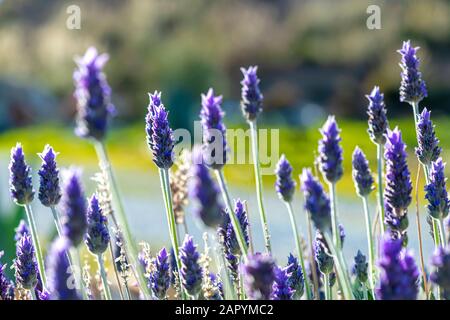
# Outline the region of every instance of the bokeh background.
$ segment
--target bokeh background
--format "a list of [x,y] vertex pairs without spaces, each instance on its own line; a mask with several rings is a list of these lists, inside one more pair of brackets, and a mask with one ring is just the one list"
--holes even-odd
[[[92,45],[111,56],[105,70],[113,92],[113,103],[119,109],[106,142],[124,194],[131,227],[137,239],[148,241],[154,250],[169,243],[158,178],[145,142],[144,121],[148,101],[147,92],[161,89],[173,127],[191,128],[200,108],[200,93],[212,87],[223,96],[227,127],[247,128],[239,107],[241,66],[258,65],[265,102],[259,127],[280,129],[280,149],[292,161],[296,178],[304,166],[312,166],[319,136],[318,128],[330,113],[335,114],[342,129],[345,175],[338,185],[340,215],[347,232],[345,254],[350,259],[358,249],[366,252],[365,229],[361,203],[355,195],[351,175],[351,153],[356,145],[363,147],[375,171],[375,147],[369,140],[366,131],[366,95],[375,84],[380,86],[385,95],[391,126],[400,125],[410,153],[410,168],[414,177],[418,167],[413,154],[415,139],[412,109],[399,101],[398,89],[400,80],[399,55],[396,51],[407,38],[421,48],[422,71],[430,94],[421,104],[430,108],[447,160],[450,140],[450,0],[411,1],[319,0],[255,0],[247,1],[225,0],[128,0],[53,1],[49,0],[2,0],[0,6],[0,249],[5,251],[7,260],[14,256],[13,231],[24,212],[12,204],[8,194],[8,170],[9,150],[18,141],[23,143],[29,163],[33,165],[35,182],[39,159],[36,154],[49,142],[58,152],[61,166],[83,166],[87,193],[94,192],[95,184],[89,179],[98,169],[94,150],[88,142],[73,135],[75,107],[72,76],[75,65],[73,59]],[[284,264],[288,251],[294,249],[287,213],[273,191],[274,176],[264,176],[267,212],[277,258]],[[262,239],[258,219],[251,166],[234,165],[225,168],[233,196],[248,200],[256,247],[262,250]],[[44,243],[48,243],[55,234],[50,214],[36,200],[33,204]],[[372,3],[381,7],[381,31],[366,28],[367,8]],[[78,5],[81,10],[81,30],[66,29],[68,5]],[[424,231],[425,255],[429,257],[432,247],[422,201],[419,206]],[[411,205],[409,230],[411,247],[417,252],[415,206]],[[296,193],[295,208],[301,230],[306,233],[300,192]],[[187,211],[188,224],[197,241],[201,243],[201,229]],[[375,215],[375,194],[370,208]],[[419,199],[423,198],[423,187],[419,185]]]

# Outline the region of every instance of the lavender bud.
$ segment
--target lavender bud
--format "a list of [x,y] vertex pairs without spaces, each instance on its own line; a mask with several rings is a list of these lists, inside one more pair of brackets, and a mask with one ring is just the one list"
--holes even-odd
[[318,153],[319,151],[319,167],[326,181],[330,183],[335,183],[342,177],[343,173],[342,163],[343,159],[342,154],[342,149],[340,145],[341,138],[340,135],[340,130],[338,127],[334,116],[329,116],[326,122],[320,130],[322,138],[319,142]]
[[371,140],[376,144],[384,145],[386,141],[386,137],[385,136],[389,127],[388,120],[386,114],[387,113],[384,101],[384,94],[380,92],[379,87],[375,86],[370,94],[365,96],[369,100],[369,104],[367,112],[368,116],[368,132]]
[[24,235],[20,240],[16,248],[16,259],[14,263],[15,271],[15,275],[17,283],[21,285],[25,289],[32,290],[37,285],[38,279],[37,281],[38,268],[33,245],[32,240],[30,235]]
[[[201,94],[202,102],[202,108],[200,114],[201,121],[203,129],[203,138],[205,145],[205,160],[208,166],[214,169],[219,170],[226,164],[227,158],[226,128],[223,122],[224,113],[221,108],[222,100],[222,96],[214,96],[214,92],[211,87],[206,94]],[[218,143],[216,141],[216,133],[220,133],[220,140],[219,142],[222,146],[222,150],[215,148],[209,151],[209,145]],[[223,155],[217,155],[216,153],[221,151]]]
[[283,200],[287,202],[291,202],[295,190],[296,184],[292,177],[292,167],[289,162],[286,158],[284,153],[280,158],[275,171],[276,176],[276,180],[275,187],[279,197]]
[[435,133],[434,126],[430,118],[430,112],[425,107],[419,117],[417,125],[418,141],[418,146],[415,150],[416,155],[421,163],[427,166],[438,159],[440,155],[442,150],[439,146],[439,139],[436,138]]
[[357,254],[354,258],[354,266],[353,264],[352,272],[356,277],[360,283],[366,283],[368,279],[368,264],[366,258],[366,256],[362,254],[360,250],[358,250]]
[[257,119],[258,115],[262,112],[262,108],[263,96],[260,90],[259,86],[260,80],[257,76],[257,66],[251,66],[247,68],[249,69],[241,68],[244,77],[241,83],[242,87],[241,92],[241,105],[242,111],[248,122],[249,121],[253,121]]
[[61,218],[62,228],[62,234],[72,241],[73,246],[77,247],[82,241],[86,232],[87,224],[86,213],[87,213],[85,197],[80,178],[80,174],[77,169],[73,169],[67,173],[67,177],[63,187],[62,206],[62,214]]
[[446,300],[450,300],[450,252],[442,247],[439,247],[434,254],[432,258],[431,263],[434,269],[430,276],[430,280],[435,284],[438,285],[441,290],[442,298]]
[[369,195],[374,188],[374,182],[372,174],[369,165],[368,161],[364,153],[359,147],[355,147],[353,154],[352,164],[353,166],[353,171],[352,173],[355,186],[357,193],[360,197],[365,197]]
[[450,203],[447,192],[446,185],[447,180],[444,173],[445,169],[445,162],[444,164],[441,157],[437,161],[432,163],[430,178],[430,183],[424,187],[426,193],[425,197],[428,201],[427,209],[429,215],[436,219],[441,219],[446,218],[449,212]]
[[107,219],[104,215],[96,195],[93,195],[89,201],[89,204],[87,212],[87,229],[85,242],[90,252],[97,255],[101,254],[107,250],[110,241],[110,237],[107,225]]
[[59,178],[59,170],[55,160],[57,155],[58,154],[54,152],[52,146],[46,145],[43,152],[39,155],[42,160],[42,164],[38,174],[40,178],[40,184],[38,197],[42,204],[47,207],[56,206],[59,202],[61,198],[61,194]]
[[378,263],[381,273],[379,283],[376,289],[376,295],[379,300],[413,300],[417,299],[418,289],[417,279],[418,281],[419,272],[413,257],[410,252],[402,249],[402,240],[395,240],[385,236],[385,237],[382,243],[382,250],[381,257]]
[[400,66],[402,70],[401,75],[400,98],[400,102],[416,103],[420,102],[424,97],[427,97],[427,91],[425,82],[422,79],[422,75],[419,69],[420,61],[416,54],[420,47],[412,47],[409,41],[404,41],[401,49],[396,51],[402,55]]
[[31,168],[27,164],[24,156],[23,149],[20,143],[17,143],[15,147],[11,149],[11,160],[9,165],[10,177],[9,181],[10,189],[10,194],[15,203],[19,205],[26,205],[32,202],[34,198],[34,192],[32,183],[31,172]]
[[73,281],[73,276],[68,258],[68,254],[71,244],[67,238],[63,237],[57,239],[52,245],[47,260],[47,264],[48,288],[51,300],[81,300],[77,293],[75,284]]
[[399,216],[405,215],[408,207],[412,200],[411,196],[412,188],[410,173],[407,162],[406,146],[403,141],[401,132],[397,127],[392,131],[388,130],[387,141],[385,147],[386,172],[385,177],[386,184],[385,189],[385,198],[387,203],[392,207],[395,214]]
[[184,242],[180,250],[180,258],[182,267],[180,273],[181,278],[181,282],[188,294],[195,297],[200,292],[202,283],[202,275],[203,271],[199,263],[199,254],[197,250],[197,246],[195,245],[192,236],[186,235]]
[[318,267],[321,273],[325,275],[333,272],[334,266],[334,261],[327,244],[326,241],[320,231],[317,231],[316,234],[315,243],[314,248],[315,246],[315,260],[317,261]]
[[272,296],[273,300],[292,300],[294,295],[294,292],[289,285],[289,278],[290,276],[286,268],[283,268],[275,267],[275,279],[273,285],[272,292]]
[[257,253],[249,256],[247,261],[243,267],[244,275],[244,285],[247,295],[250,300],[269,300],[271,295],[273,284],[275,280],[275,264],[272,257],[265,254]]
[[75,91],[74,95],[77,101],[77,107],[78,111],[77,118],[77,126],[74,132],[79,136],[85,138],[92,138],[100,141],[103,140],[106,134],[109,121],[115,110],[114,106],[111,103],[111,90],[106,80],[106,77],[102,70],[108,59],[108,54],[99,54],[95,48],[91,47],[86,52],[84,56],[76,59],[78,69],[75,70],[73,77],[75,85]]
[[[6,264],[2,264],[0,261],[0,296],[1,300],[13,300],[14,298],[14,285],[12,281],[8,279],[6,275],[5,274]],[[3,251],[0,251],[0,259],[1,259],[4,253]]]
[[[239,198],[235,203],[234,213],[238,221],[244,237],[245,242],[248,247],[249,244],[249,224],[247,214],[244,204]],[[226,217],[227,222],[226,227],[225,244],[228,250],[234,255],[239,256],[241,255],[239,244],[233,227],[227,212]]]
[[330,201],[321,184],[318,179],[314,177],[309,169],[303,169],[301,177],[302,190],[304,194],[305,200],[305,209],[308,211],[315,226],[315,227],[323,232],[328,232],[331,228],[331,214]]
[[146,119],[146,126],[147,142],[153,156],[154,163],[161,169],[169,169],[173,164],[173,160],[174,156],[173,152],[174,144],[173,132],[169,124],[168,113],[165,108],[160,99],[160,93],[155,93],[155,95],[150,95],[150,102]]
[[14,239],[16,243],[20,241],[21,238],[25,235],[31,235],[29,228],[25,220],[21,219],[18,226],[15,230],[15,234]]
[[304,278],[304,274],[300,265],[297,258],[291,254],[289,254],[286,269],[289,278],[288,280],[288,284],[291,289],[293,293],[293,298],[297,299],[301,298],[304,292],[305,287]]
[[158,254],[155,261],[155,269],[152,273],[150,277],[151,284],[151,288],[153,293],[157,298],[161,300],[166,299],[167,293],[168,288],[169,290],[170,282],[170,275],[169,256],[165,248],[162,248]]

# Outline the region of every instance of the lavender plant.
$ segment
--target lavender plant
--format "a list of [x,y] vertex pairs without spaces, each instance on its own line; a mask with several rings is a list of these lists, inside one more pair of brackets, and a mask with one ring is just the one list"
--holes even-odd
[[199,263],[199,254],[197,250],[197,247],[194,243],[192,237],[187,235],[180,250],[181,267],[179,268],[181,280],[183,287],[186,291],[191,297],[197,298],[200,292],[202,284],[202,269]]
[[35,301],[36,299],[34,289],[37,284],[38,280],[38,268],[36,260],[35,252],[31,238],[29,235],[24,235],[20,240],[17,246],[16,253],[16,259],[14,263],[16,282],[23,288],[29,290]]

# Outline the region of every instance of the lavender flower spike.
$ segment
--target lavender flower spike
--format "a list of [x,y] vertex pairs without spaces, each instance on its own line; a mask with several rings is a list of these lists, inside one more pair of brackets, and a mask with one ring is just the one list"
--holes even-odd
[[276,277],[275,272],[275,263],[270,255],[258,253],[257,254],[249,256],[247,261],[243,267],[244,275],[244,285],[247,295],[250,300],[269,300],[272,292],[272,287]]
[[47,259],[48,289],[51,300],[81,300],[75,288],[73,281],[69,280],[74,276],[70,270],[70,264],[68,258],[68,254],[71,244],[67,238],[63,237],[57,239],[52,245]]
[[194,150],[193,158],[194,158],[192,169],[192,177],[190,181],[189,190],[190,196],[195,200],[196,204],[195,215],[207,226],[213,228],[217,227],[223,220],[222,213],[222,205],[220,201],[220,191],[214,180],[213,180],[207,167],[202,161],[202,153],[198,148]]
[[[14,298],[14,294],[11,294],[11,289],[14,289],[14,285],[13,285],[12,281],[7,278],[4,271],[7,267],[6,264],[2,264],[0,261],[0,296],[1,300],[13,300]],[[0,251],[0,259],[1,259],[4,253],[3,251]]]
[[161,169],[169,169],[173,164],[174,155],[173,154],[174,142],[172,129],[171,129],[169,124],[168,113],[165,108],[160,99],[160,93],[154,95],[150,95],[150,102],[146,119],[146,126],[147,142],[153,156],[154,163]]
[[38,174],[40,178],[40,184],[38,197],[41,202],[44,206],[50,207],[58,205],[61,198],[61,194],[59,178],[59,170],[55,161],[57,154],[50,145],[46,145],[43,152],[39,155],[42,160],[42,164]]
[[431,281],[440,287],[441,291],[442,298],[446,300],[450,300],[450,253],[448,249],[444,249],[443,247],[439,247],[434,254],[432,258],[432,264],[435,269],[430,276]]
[[360,283],[366,283],[368,279],[368,263],[366,259],[366,256],[363,255],[359,249],[357,253],[357,254],[354,258],[354,266],[353,264],[352,272],[356,277]]
[[357,193],[360,197],[365,197],[369,195],[374,188],[374,182],[372,174],[370,170],[368,161],[365,155],[361,149],[357,145],[353,153],[352,166],[353,164],[353,178],[355,186]]
[[419,272],[413,257],[410,252],[402,249],[402,241],[393,239],[385,235],[382,245],[382,253],[379,262],[381,273],[378,287],[376,289],[376,295],[379,300],[413,300],[417,299],[418,289],[417,279],[418,281]]
[[244,115],[249,122],[257,119],[258,115],[262,112],[262,108],[263,96],[260,90],[259,86],[260,80],[257,76],[258,66],[251,66],[247,68],[249,69],[241,68],[244,77],[241,83],[242,87],[241,92],[241,105],[242,111]]
[[331,183],[335,183],[342,177],[343,173],[342,163],[343,159],[342,154],[342,149],[340,145],[341,138],[340,137],[340,130],[338,127],[334,116],[329,116],[326,122],[320,130],[322,138],[319,142],[318,153],[319,151],[319,166],[322,173],[327,182]]
[[[239,199],[235,201],[234,213],[238,221],[243,234],[246,245],[248,248],[249,242],[249,224],[244,202]],[[227,247],[228,251],[237,256],[242,256],[236,234],[227,213],[226,217],[227,225],[226,223],[225,238],[225,244]]]
[[15,230],[15,234],[14,239],[15,240],[17,244],[23,236],[26,235],[31,235],[29,228],[25,220],[21,219],[18,226]]
[[402,57],[401,61],[400,66],[402,70],[401,74],[400,101],[407,102],[411,104],[420,102],[424,97],[427,97],[427,91],[425,82],[422,79],[422,75],[419,69],[420,61],[417,56],[417,52],[420,47],[412,47],[409,40],[404,42],[401,49],[397,51]]
[[429,215],[436,219],[443,219],[447,217],[449,212],[450,204],[446,187],[445,166],[445,162],[444,164],[441,157],[438,160],[432,163],[432,167],[430,177],[430,183],[425,186],[426,198],[428,201],[427,207]]
[[195,298],[200,292],[202,283],[202,275],[203,271],[199,263],[199,254],[197,250],[197,246],[195,245],[192,236],[186,235],[184,242],[180,250],[181,269],[180,274],[182,284],[187,293]]
[[26,205],[32,202],[34,198],[34,192],[32,183],[31,172],[31,168],[26,164],[23,149],[20,143],[17,143],[15,147],[11,149],[11,160],[9,165],[10,177],[9,181],[10,187],[10,193],[12,198],[17,205]]
[[15,275],[17,283],[21,285],[24,289],[33,290],[38,282],[38,268],[36,260],[35,253],[32,241],[30,235],[24,235],[20,240],[17,245],[16,252],[16,259],[14,263],[15,271]]
[[406,214],[406,211],[412,199],[411,197],[412,187],[409,168],[408,170],[406,147],[402,139],[401,131],[397,127],[392,131],[388,130],[387,141],[385,147],[386,172],[385,177],[386,182],[385,189],[385,198],[388,204],[393,210],[396,215],[401,216]]
[[317,263],[319,269],[322,274],[326,275],[332,273],[334,269],[334,261],[327,244],[326,241],[320,231],[317,231],[314,245],[315,249],[315,259]]
[[66,173],[67,175],[63,188],[62,205],[62,215],[61,219],[62,229],[62,234],[70,240],[75,247],[81,243],[84,237],[87,227],[86,212],[87,214],[86,202],[84,192],[81,183],[80,174],[77,169],[72,169]]
[[293,298],[294,292],[290,286],[289,285],[289,278],[290,276],[286,268],[275,267],[275,279],[273,285],[273,289],[272,296],[273,300],[292,300]]
[[85,138],[92,138],[102,142],[106,134],[109,120],[115,111],[114,106],[110,103],[111,90],[106,80],[106,77],[102,70],[108,59],[108,54],[99,54],[95,48],[91,47],[86,52],[84,56],[75,60],[78,67],[75,71],[73,77],[75,85],[75,91],[74,95],[77,101],[77,107],[78,111],[77,120],[77,126],[74,132],[79,136]]
[[304,292],[305,287],[304,276],[303,270],[299,264],[298,259],[291,254],[288,256],[288,260],[286,269],[289,276],[288,283],[289,287],[291,288],[294,293],[293,298],[300,299]]
[[158,254],[155,261],[155,269],[152,273],[150,277],[151,288],[154,294],[157,298],[161,300],[166,299],[167,294],[170,284],[170,273],[169,256],[165,248],[162,248]]
[[276,182],[275,187],[279,197],[283,200],[287,202],[291,202],[295,190],[296,184],[292,177],[292,166],[286,158],[284,153],[280,158],[275,171],[276,177]]
[[321,184],[318,179],[314,177],[309,169],[304,169],[300,178],[301,180],[302,188],[305,198],[305,209],[308,211],[315,226],[315,227],[323,232],[328,232],[331,228],[331,216],[330,201]]
[[414,150],[419,160],[423,165],[428,166],[439,158],[442,150],[439,146],[439,139],[436,138],[435,133],[434,126],[430,118],[431,112],[424,108],[422,112],[418,117],[417,129],[418,141],[418,147]]
[[94,195],[90,198],[87,213],[87,230],[86,235],[85,242],[90,252],[96,255],[104,253],[107,249],[110,241],[110,237],[107,225],[107,220],[103,213],[96,195]]
[[[203,136],[205,151],[205,160],[208,166],[216,170],[220,170],[225,164],[227,160],[227,151],[226,128],[223,122],[224,113],[221,108],[222,96],[214,96],[214,92],[211,87],[206,94],[201,94],[202,104],[202,108],[200,114],[201,121],[203,129]],[[215,140],[220,139],[220,142]]]
[[384,145],[386,141],[386,137],[385,136],[389,127],[388,120],[386,114],[387,113],[384,101],[384,94],[380,92],[379,86],[375,86],[371,92],[370,95],[366,95],[366,97],[369,101],[369,105],[367,111],[368,117],[368,131],[370,138],[375,144]]

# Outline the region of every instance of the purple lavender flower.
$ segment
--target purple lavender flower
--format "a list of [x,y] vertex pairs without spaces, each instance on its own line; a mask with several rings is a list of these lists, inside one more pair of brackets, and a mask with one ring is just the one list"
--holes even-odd
[[404,42],[401,49],[397,51],[402,57],[401,61],[400,66],[402,70],[401,74],[400,101],[404,102],[413,103],[417,103],[421,101],[424,97],[427,97],[427,91],[425,82],[422,79],[422,75],[419,69],[420,61],[416,54],[419,48],[420,47],[412,47],[409,40]]
[[44,290],[40,292],[38,298],[39,296],[39,300],[50,300],[51,297],[49,292],[45,289]]
[[157,298],[161,300],[165,299],[170,285],[170,275],[169,256],[165,248],[162,248],[158,254],[156,258],[155,265],[155,269],[152,273],[150,277],[151,287],[153,293]]
[[9,165],[10,177],[9,181],[10,187],[10,194],[15,203],[19,205],[26,205],[32,202],[34,198],[34,192],[32,183],[31,172],[31,168],[27,165],[21,144],[17,142],[16,146],[11,149],[11,160]]
[[352,173],[355,186],[357,193],[360,197],[365,197],[369,195],[374,188],[374,182],[372,174],[370,170],[368,161],[365,155],[361,149],[357,145],[353,153],[352,166],[353,164],[353,171]]
[[365,255],[362,254],[360,250],[358,250],[357,254],[354,258],[354,264],[352,268],[352,272],[356,277],[360,283],[366,283],[368,279],[368,263]]
[[340,130],[338,127],[334,116],[329,116],[326,122],[320,130],[322,138],[319,142],[318,153],[319,151],[319,156],[318,160],[320,169],[325,179],[330,183],[335,183],[342,177],[343,173],[342,163],[343,159],[342,154],[342,149],[340,145],[341,138],[340,135]]
[[417,125],[418,139],[418,146],[415,150],[416,155],[421,163],[427,166],[438,159],[440,155],[442,150],[439,146],[439,141],[436,137],[433,123],[430,118],[430,112],[425,107],[419,117]]
[[99,54],[95,48],[91,47],[86,52],[84,56],[75,60],[78,67],[75,71],[73,77],[75,85],[75,91],[74,95],[77,101],[78,114],[77,117],[77,126],[74,132],[79,136],[85,138],[92,138],[100,141],[103,140],[106,134],[109,121],[115,110],[110,100],[111,94],[111,90],[106,80],[106,77],[102,70],[108,59],[108,54]]
[[291,254],[289,254],[287,263],[286,270],[289,276],[288,283],[289,286],[292,290],[294,292],[293,297],[296,299],[300,299],[304,292],[305,286],[304,278],[304,274],[302,269],[297,258]]
[[146,126],[147,142],[153,156],[154,163],[161,169],[169,169],[173,164],[173,156],[174,141],[172,129],[170,128],[168,114],[164,106],[161,102],[160,93],[155,92],[155,94],[150,96],[150,102],[146,119]]
[[439,247],[434,254],[432,258],[431,263],[433,265],[434,269],[430,276],[430,280],[434,283],[439,286],[441,290],[442,298],[446,300],[450,300],[450,253],[448,249],[444,249],[443,247]]
[[[249,224],[247,214],[244,203],[239,199],[235,201],[234,213],[236,216],[243,234],[244,240],[248,248],[249,242]],[[239,244],[237,239],[236,234],[232,225],[229,217],[227,212],[226,217],[225,244],[229,252],[234,255],[239,256],[242,254],[240,250]]]
[[38,280],[37,281],[38,268],[33,245],[30,235],[24,235],[20,240],[16,248],[16,259],[14,263],[15,271],[15,275],[17,283],[21,285],[24,289],[33,290],[37,284]]
[[31,235],[29,228],[25,220],[21,219],[18,226],[15,230],[15,233],[14,240],[16,243],[19,242],[22,237],[27,234],[27,235]]
[[292,300],[294,295],[294,291],[292,289],[289,284],[289,280],[290,276],[288,272],[287,268],[281,268],[276,266],[274,270],[275,270],[275,279],[273,285],[272,292],[272,296],[273,300]]
[[209,272],[209,277],[213,285],[218,288],[216,295],[215,295],[210,299],[213,300],[224,300],[225,295],[224,294],[223,282],[221,280],[215,273],[211,272]]
[[382,245],[382,250],[381,257],[378,263],[381,272],[378,286],[376,289],[376,295],[379,300],[414,300],[417,298],[418,290],[418,280],[419,272],[413,257],[410,252],[402,249],[402,241],[393,239],[385,236]]
[[107,250],[110,241],[110,237],[107,225],[107,219],[104,215],[96,195],[93,195],[89,201],[89,204],[87,212],[87,230],[86,235],[85,242],[90,252],[97,255],[101,254]]
[[[202,104],[202,108],[200,114],[201,121],[203,129],[203,136],[205,151],[204,158],[207,165],[214,169],[219,170],[226,164],[227,158],[226,128],[223,122],[224,113],[221,108],[222,100],[222,96],[214,96],[214,92],[211,87],[206,94],[201,94]],[[217,144],[221,145],[221,148],[217,148]],[[222,139],[218,143],[216,139]],[[221,137],[218,137],[219,133]]]
[[385,147],[386,172],[385,177],[386,182],[385,191],[385,198],[388,205],[392,207],[394,215],[401,216],[406,214],[407,209],[412,200],[411,196],[412,188],[411,180],[407,162],[406,146],[403,141],[401,132],[397,127],[392,131],[388,130],[387,141]]
[[67,238],[63,237],[57,239],[52,245],[47,260],[47,269],[46,273],[48,277],[48,292],[49,290],[51,300],[81,300],[75,288],[74,282],[70,280],[73,276],[70,268],[70,264],[68,258],[68,254],[71,244]]
[[319,269],[321,273],[325,275],[333,272],[334,266],[334,261],[327,244],[325,238],[324,240],[323,234],[319,231],[317,231],[316,234],[314,246],[315,250],[315,259],[317,263]]
[[192,236],[186,235],[184,242],[180,250],[180,258],[182,267],[180,272],[181,282],[184,288],[190,296],[196,297],[199,293],[201,289],[202,281],[202,277],[203,271],[199,263],[199,254],[197,250],[197,246],[195,245]]
[[73,169],[67,173],[67,177],[63,188],[62,205],[62,215],[61,219],[62,227],[62,234],[72,241],[72,244],[76,247],[82,242],[87,228],[87,224],[86,213],[87,213],[85,196],[81,183],[79,170]]
[[61,198],[61,194],[59,178],[59,170],[55,160],[57,155],[58,154],[54,152],[52,146],[46,145],[43,152],[39,155],[42,160],[42,164],[38,174],[40,177],[40,184],[38,197],[43,205],[49,207],[56,206],[59,202]]
[[385,207],[385,223],[388,227],[388,231],[390,232],[392,239],[398,239],[402,240],[403,246],[406,247],[408,243],[408,239],[407,230],[409,223],[408,217],[406,214],[402,215],[397,215],[390,206],[386,202]]
[[445,162],[444,164],[441,157],[438,160],[432,163],[432,167],[430,177],[430,183],[427,185],[425,187],[426,196],[425,197],[428,201],[427,207],[429,215],[436,219],[441,219],[446,218],[449,212],[450,204],[447,192],[446,186],[445,167]]
[[242,111],[248,122],[249,121],[253,121],[257,119],[258,115],[262,112],[262,108],[263,96],[260,90],[259,86],[260,80],[257,76],[258,66],[251,66],[247,68],[249,69],[241,68],[244,77],[241,83],[242,87],[241,92],[241,105]]
[[196,204],[195,215],[208,227],[214,228],[221,224],[223,220],[222,211],[222,205],[220,201],[220,190],[211,176],[209,170],[205,164],[201,162],[202,155],[199,149],[195,149],[193,156],[195,160],[191,170],[192,170],[192,177],[189,184],[189,192],[191,197],[195,200]]
[[295,190],[296,184],[292,177],[292,166],[286,158],[284,153],[280,158],[275,171],[276,176],[276,180],[275,187],[279,197],[283,200],[287,202],[291,202]]
[[384,145],[386,141],[386,137],[385,136],[389,127],[388,120],[386,114],[387,113],[384,101],[384,94],[380,92],[379,87],[375,86],[369,95],[365,95],[369,102],[367,113],[369,117],[368,120],[368,132],[371,140],[376,144]]
[[269,300],[272,292],[272,287],[276,277],[275,272],[275,264],[272,257],[266,254],[257,253],[249,256],[243,267],[244,275],[244,287],[247,295],[250,300]]
[[[14,285],[12,281],[8,279],[6,275],[5,274],[6,264],[2,264],[0,261],[0,296],[1,300],[13,300],[14,298]],[[0,259],[1,259],[4,253],[3,251],[0,251]]]
[[331,214],[330,201],[321,184],[318,179],[314,177],[309,169],[303,169],[301,177],[302,190],[304,194],[305,200],[305,209],[308,211],[315,226],[315,227],[323,232],[328,232],[331,228]]
[[178,269],[176,260],[174,250],[172,247],[170,251],[170,256],[169,260],[170,264],[170,280],[171,285],[175,285],[176,281],[176,278],[175,273],[178,273]]

